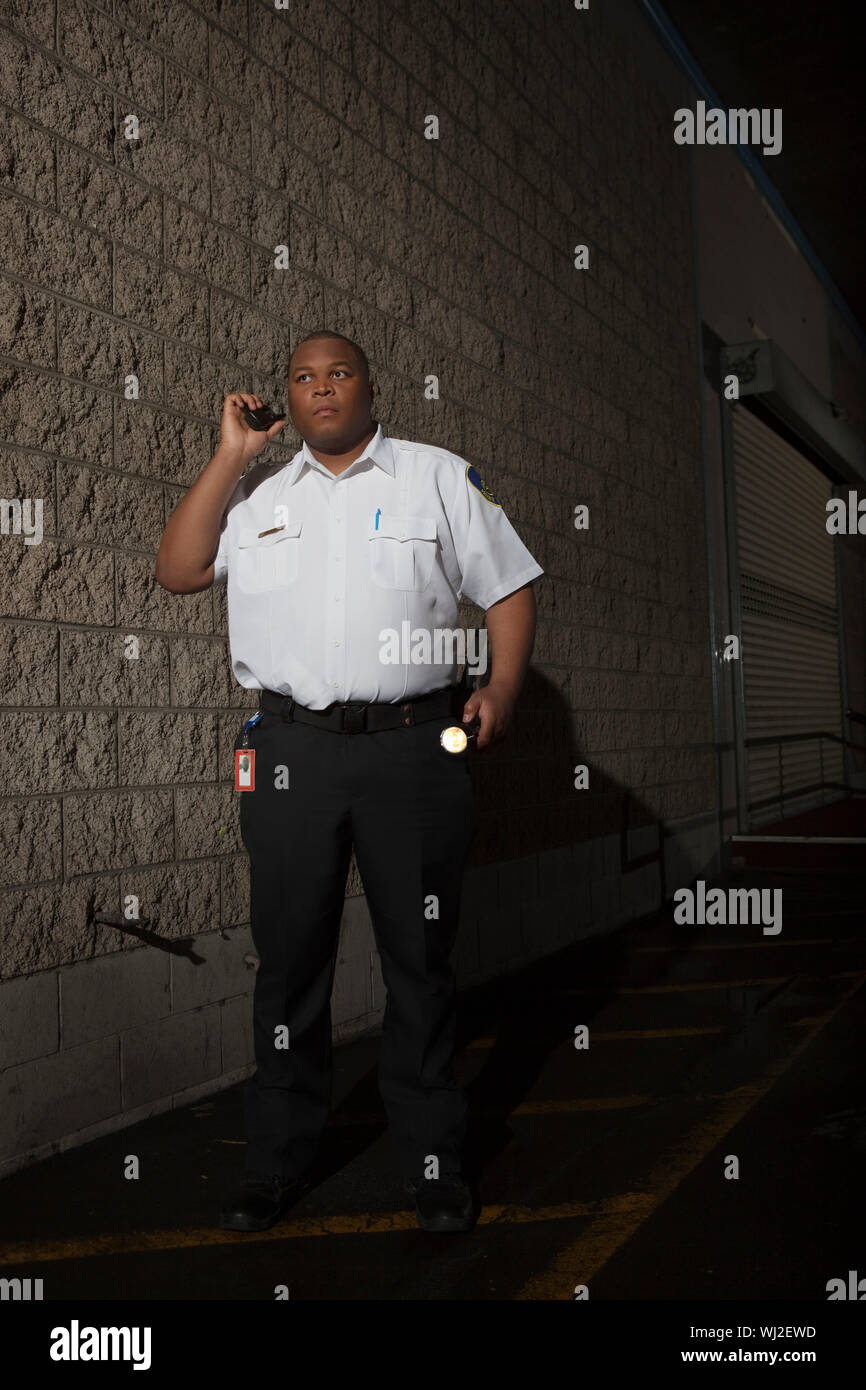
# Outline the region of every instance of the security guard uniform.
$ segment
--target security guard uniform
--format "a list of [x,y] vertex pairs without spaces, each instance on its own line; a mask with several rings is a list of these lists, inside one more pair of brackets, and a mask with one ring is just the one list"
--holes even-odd
[[241,686],[261,690],[261,719],[236,740],[254,752],[253,787],[241,793],[240,827],[250,861],[251,932],[260,960],[255,984],[253,1021],[256,1071],[245,1087],[246,1174],[290,1181],[307,1172],[331,1109],[331,991],[352,845],[368,902],[387,992],[378,1077],[403,1180],[417,1181],[435,1154],[441,1175],[460,1172],[467,1104],[451,1073],[455,1033],[455,980],[448,960],[457,930],[461,879],[477,819],[466,756],[445,751],[438,740],[443,727],[459,722],[468,688],[455,685],[457,661],[447,642],[411,660],[415,633],[457,629],[460,596],[487,608],[543,573],[472,465],[448,450],[386,436],[380,424],[364,452],[336,477],[305,444],[287,465],[256,464],[243,476],[226,508],[214,579],[226,580],[232,669]]

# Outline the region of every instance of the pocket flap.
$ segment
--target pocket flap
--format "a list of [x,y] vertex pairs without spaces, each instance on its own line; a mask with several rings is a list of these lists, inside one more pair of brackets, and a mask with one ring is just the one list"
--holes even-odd
[[301,534],[302,521],[293,521],[274,528],[265,528],[265,534],[260,533],[254,528],[240,528],[238,542],[238,548],[255,547],[263,548],[277,543],[288,538],[295,538]]
[[417,517],[402,517],[380,514],[378,529],[374,522],[370,524],[369,539],[384,537],[401,541],[412,539],[435,541],[438,537],[435,518]]

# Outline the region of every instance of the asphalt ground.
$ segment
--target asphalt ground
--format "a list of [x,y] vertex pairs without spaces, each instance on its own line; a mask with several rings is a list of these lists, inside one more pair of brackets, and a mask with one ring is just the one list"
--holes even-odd
[[[314,1189],[271,1230],[255,1235],[222,1231],[215,1222],[220,1198],[243,1170],[241,1086],[42,1161],[0,1182],[0,1277],[43,1278],[43,1300],[273,1300],[280,1285],[292,1300],[574,1300],[576,1288],[596,1300],[827,1301],[827,1281],[866,1267],[861,1227],[866,1121],[866,936],[863,905],[866,874],[747,870],[716,881],[728,886],[783,888],[784,919],[779,935],[764,935],[760,924],[681,926],[670,908],[461,995],[458,1076],[472,1107],[465,1169],[482,1205],[472,1233],[434,1236],[417,1229],[413,1203],[399,1187],[375,1076],[378,1036],[335,1049],[335,1109],[317,1160]],[[134,1153],[140,1160],[139,1180],[124,1179],[124,1159]],[[575,1048],[575,1028],[589,1026],[589,1048]]]

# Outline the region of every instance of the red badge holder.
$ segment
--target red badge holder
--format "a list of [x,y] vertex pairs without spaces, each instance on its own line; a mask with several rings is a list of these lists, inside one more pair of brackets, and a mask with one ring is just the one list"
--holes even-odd
[[247,747],[243,747],[235,750],[235,791],[250,791],[255,789],[255,750]]
[[242,746],[235,750],[235,791],[255,791],[255,750],[249,747],[249,732],[262,719],[262,712],[259,711],[244,724],[244,738]]

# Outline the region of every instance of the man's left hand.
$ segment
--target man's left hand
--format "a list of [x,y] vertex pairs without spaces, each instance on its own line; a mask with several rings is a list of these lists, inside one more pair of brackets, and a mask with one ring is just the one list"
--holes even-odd
[[509,727],[515,702],[514,697],[490,683],[470,695],[465,704],[462,717],[463,723],[468,723],[474,719],[480,719],[480,730],[477,737],[476,748],[481,750],[503,739]]

